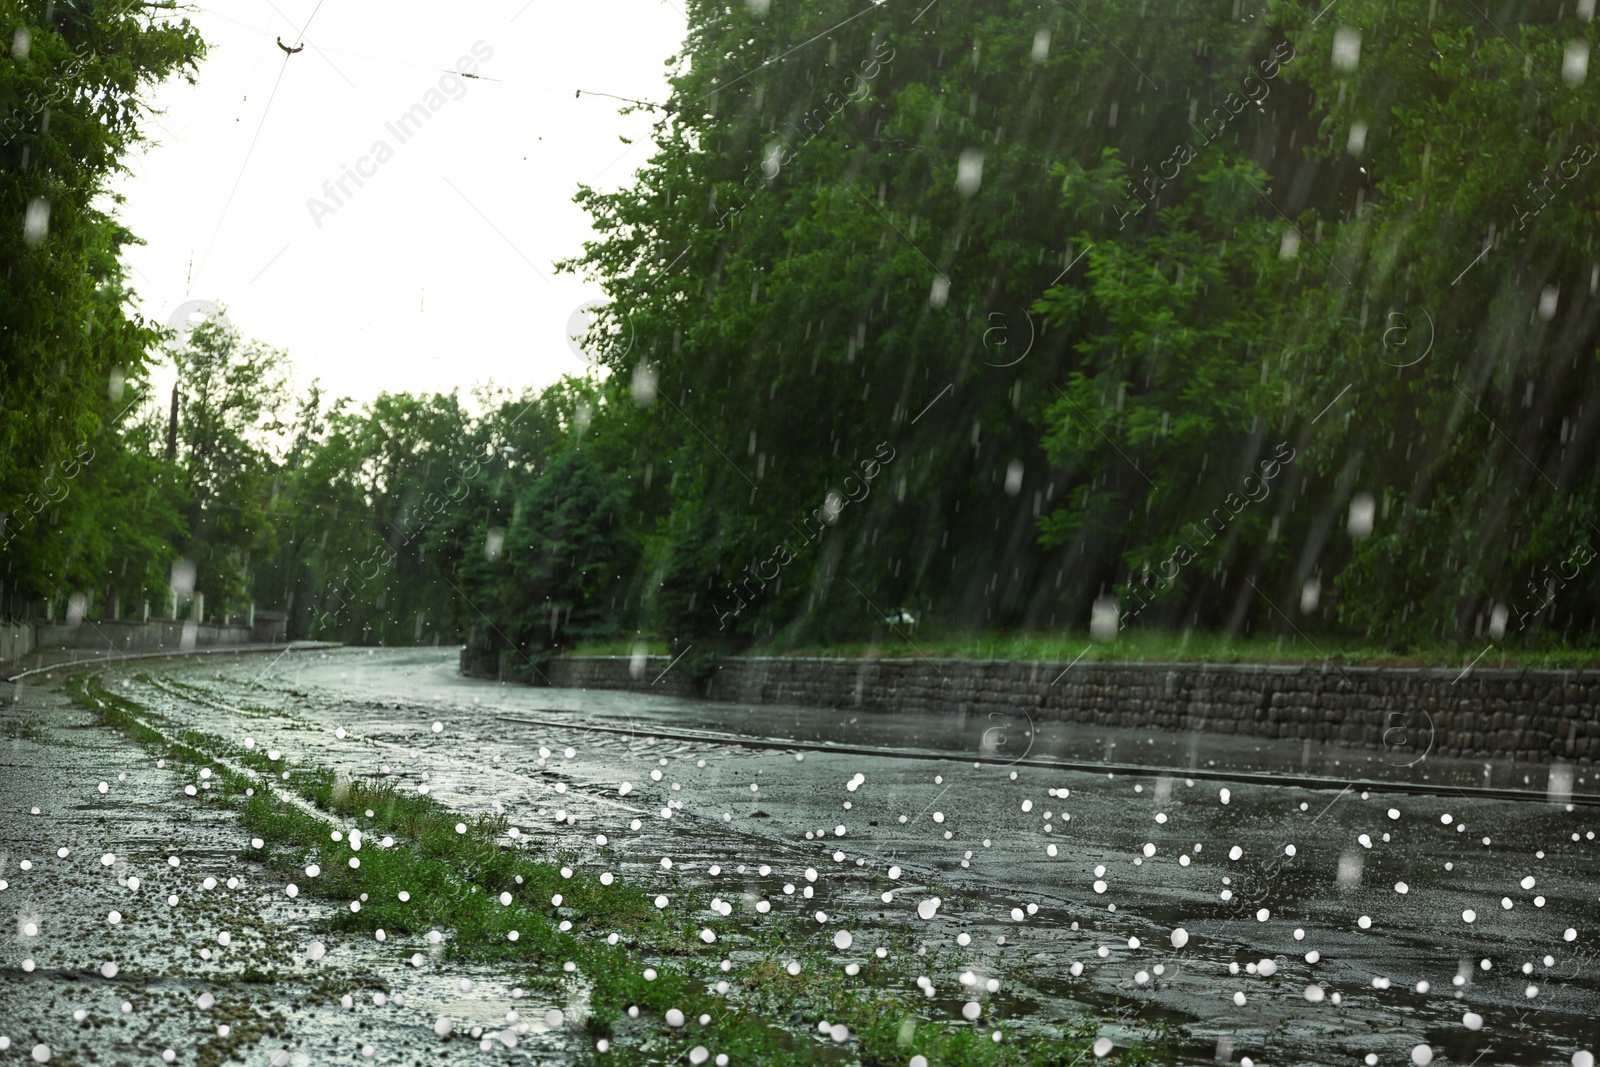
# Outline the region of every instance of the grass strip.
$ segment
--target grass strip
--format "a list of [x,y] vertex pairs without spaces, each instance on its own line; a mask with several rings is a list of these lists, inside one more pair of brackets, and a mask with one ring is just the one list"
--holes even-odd
[[[1093,640],[1086,630],[1008,631],[953,631],[901,625],[898,630],[886,628],[873,640],[797,645],[754,643],[734,658],[767,656],[860,659],[920,657],[1033,663],[1107,663],[1322,664],[1328,660],[1346,666],[1388,666],[1460,670],[1474,661],[1479,669],[1569,669],[1600,666],[1600,648],[1549,643],[1502,646],[1485,655],[1490,638],[1378,644],[1372,638],[1316,632],[1309,636],[1265,637],[1202,631],[1167,631],[1129,627],[1108,644]],[[634,640],[582,643],[565,653],[571,656],[628,656],[641,646],[652,656],[676,655],[668,643],[651,637]]]

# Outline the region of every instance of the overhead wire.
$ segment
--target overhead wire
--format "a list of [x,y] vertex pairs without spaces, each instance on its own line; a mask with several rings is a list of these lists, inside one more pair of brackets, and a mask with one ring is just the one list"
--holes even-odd
[[[200,265],[203,270],[227,217],[242,180],[247,170],[255,148],[270,112],[290,59],[294,53],[285,48],[285,57],[268,99],[237,176],[211,237],[201,258]],[[303,40],[304,33],[320,10],[323,0],[319,1],[295,37],[297,41]]]

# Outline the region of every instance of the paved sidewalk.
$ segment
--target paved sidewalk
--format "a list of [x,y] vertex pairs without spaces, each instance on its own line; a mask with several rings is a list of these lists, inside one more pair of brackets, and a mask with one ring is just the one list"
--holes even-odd
[[[0,689],[0,909],[16,928],[0,947],[0,1062],[34,1062],[47,1054],[52,1067],[103,1063],[161,1065],[167,1049],[174,1064],[216,1067],[225,1062],[292,1067],[338,1062],[461,1064],[482,1062],[479,1042],[466,1034],[440,1041],[433,1021],[447,1009],[467,1031],[473,1024],[501,1028],[514,1003],[509,976],[471,971],[478,992],[467,998],[455,987],[463,969],[415,968],[366,938],[329,934],[333,905],[284,896],[284,875],[253,861],[250,837],[233,812],[207,801],[204,779],[160,761],[49,687],[23,684]],[[566,1062],[557,1034],[496,1056],[506,1063]],[[326,943],[326,955],[312,963],[306,953],[313,940]]]

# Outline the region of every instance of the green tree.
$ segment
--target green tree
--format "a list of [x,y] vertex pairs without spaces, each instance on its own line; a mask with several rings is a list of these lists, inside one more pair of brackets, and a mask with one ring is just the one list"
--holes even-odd
[[[160,335],[130,312],[119,257],[122,249],[138,239],[116,220],[108,183],[145,138],[141,125],[149,108],[143,97],[152,86],[176,74],[192,80],[204,47],[194,26],[167,0],[133,5],[106,0],[67,4],[34,0],[0,1],[0,38],[10,50],[0,65],[0,262],[6,265],[0,277],[0,527],[31,513],[25,500],[41,493],[44,481],[70,463],[100,430],[108,382],[136,378]],[[13,576],[25,597],[52,595],[41,585]]]
[[279,415],[287,401],[286,354],[243,338],[225,317],[217,315],[189,328],[182,347],[171,352],[177,368],[180,399],[177,455],[186,475],[187,525],[184,553],[195,565],[195,590],[207,597],[206,616],[241,614],[250,602],[252,563],[272,552],[274,532],[267,513],[274,451],[286,427]]

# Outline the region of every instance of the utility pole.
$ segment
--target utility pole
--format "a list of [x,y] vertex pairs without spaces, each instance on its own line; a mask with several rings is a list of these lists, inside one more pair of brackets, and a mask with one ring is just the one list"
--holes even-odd
[[167,459],[171,461],[175,459],[176,453],[179,406],[179,386],[175,382],[172,392],[166,452]]

